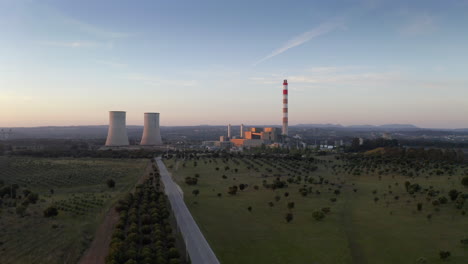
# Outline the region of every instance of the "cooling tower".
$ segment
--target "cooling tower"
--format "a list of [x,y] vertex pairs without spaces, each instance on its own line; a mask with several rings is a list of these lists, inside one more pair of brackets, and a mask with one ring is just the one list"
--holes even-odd
[[144,129],[141,142],[140,145],[162,145],[162,141],[160,132],[159,121],[159,113],[145,113],[144,116]]
[[109,111],[109,126],[107,139],[105,145],[108,146],[125,146],[129,145],[129,142],[126,129],[126,111]]

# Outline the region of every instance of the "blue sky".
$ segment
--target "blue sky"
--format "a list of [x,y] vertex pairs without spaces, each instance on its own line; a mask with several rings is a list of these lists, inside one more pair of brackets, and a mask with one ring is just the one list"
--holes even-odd
[[161,125],[234,124],[280,124],[282,113],[282,80],[287,78],[290,84],[289,107],[290,124],[307,123],[374,124],[411,123],[422,127],[453,128],[467,127],[468,97],[468,1],[218,1],[128,1],[0,0],[0,126],[86,125],[107,124],[108,110],[126,110],[128,124],[143,124],[143,112],[154,111],[161,112]]

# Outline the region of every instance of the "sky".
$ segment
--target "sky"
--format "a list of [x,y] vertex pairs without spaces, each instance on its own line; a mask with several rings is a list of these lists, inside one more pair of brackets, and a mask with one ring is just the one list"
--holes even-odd
[[339,123],[344,125],[367,124],[410,124],[431,128],[468,128],[468,0],[432,1],[381,1],[377,0],[345,1],[295,1],[261,0],[211,1],[151,0],[143,1],[99,0],[0,0],[0,127],[90,125],[108,124],[108,110],[127,110],[127,125],[143,125],[143,112],[160,112],[162,126],[206,124],[210,125],[235,124],[280,125],[282,118],[282,82],[287,78],[289,85],[289,124]]

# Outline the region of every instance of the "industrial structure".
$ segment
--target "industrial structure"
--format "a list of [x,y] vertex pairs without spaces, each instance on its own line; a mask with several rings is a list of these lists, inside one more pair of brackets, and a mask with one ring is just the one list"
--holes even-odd
[[288,136],[288,85],[287,80],[284,80],[283,85],[283,114],[282,131],[282,135],[284,136]]
[[144,113],[144,128],[140,145],[149,146],[151,146],[162,145],[161,132],[160,134],[159,118],[160,114],[158,113]]
[[128,146],[129,144],[126,127],[126,111],[109,111],[109,126],[107,138],[105,146]]
[[282,121],[282,129],[275,127],[262,127],[264,128],[252,127],[246,132],[242,123],[240,126],[240,137],[233,137],[231,133],[231,124],[228,125],[227,130],[227,136],[221,136],[219,141],[204,141],[203,145],[207,147],[228,148],[235,146],[236,147],[258,147],[264,145],[273,146],[271,147],[287,146],[293,139],[288,137],[288,83],[286,79],[283,82],[283,106],[282,110],[283,114]]

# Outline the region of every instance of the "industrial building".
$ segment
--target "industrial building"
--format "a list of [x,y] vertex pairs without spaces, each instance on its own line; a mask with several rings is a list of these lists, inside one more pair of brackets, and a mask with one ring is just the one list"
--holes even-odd
[[144,116],[144,128],[142,137],[140,145],[149,146],[153,146],[162,145],[162,141],[160,132],[159,119],[160,114],[158,113],[145,113]]
[[[109,124],[108,133],[104,149],[112,148],[123,149],[136,149],[137,145],[133,146],[129,146],[129,139],[127,134],[126,121],[126,111],[109,111]],[[164,145],[163,144],[160,131],[159,119],[160,121],[160,113],[149,112],[144,114],[144,127],[140,143],[141,147],[149,148],[153,148]]]
[[288,84],[287,80],[283,80],[282,101],[283,105],[282,110],[282,127],[266,127],[262,128],[256,127],[252,127],[246,131],[243,124],[240,125],[240,137],[232,137],[232,128],[231,124],[228,124],[227,129],[227,135],[220,136],[219,141],[204,141],[203,146],[210,148],[229,148],[233,146],[238,147],[258,147],[264,145],[279,147],[279,146],[283,146],[289,142],[288,133]]
[[126,127],[126,111],[109,111],[109,126],[107,138],[105,146],[128,146],[129,142]]
[[235,146],[252,147],[260,146],[263,144],[271,144],[280,140],[280,129],[274,127],[258,128],[254,127],[247,131],[242,131],[243,135],[243,138],[235,139],[229,139]]

